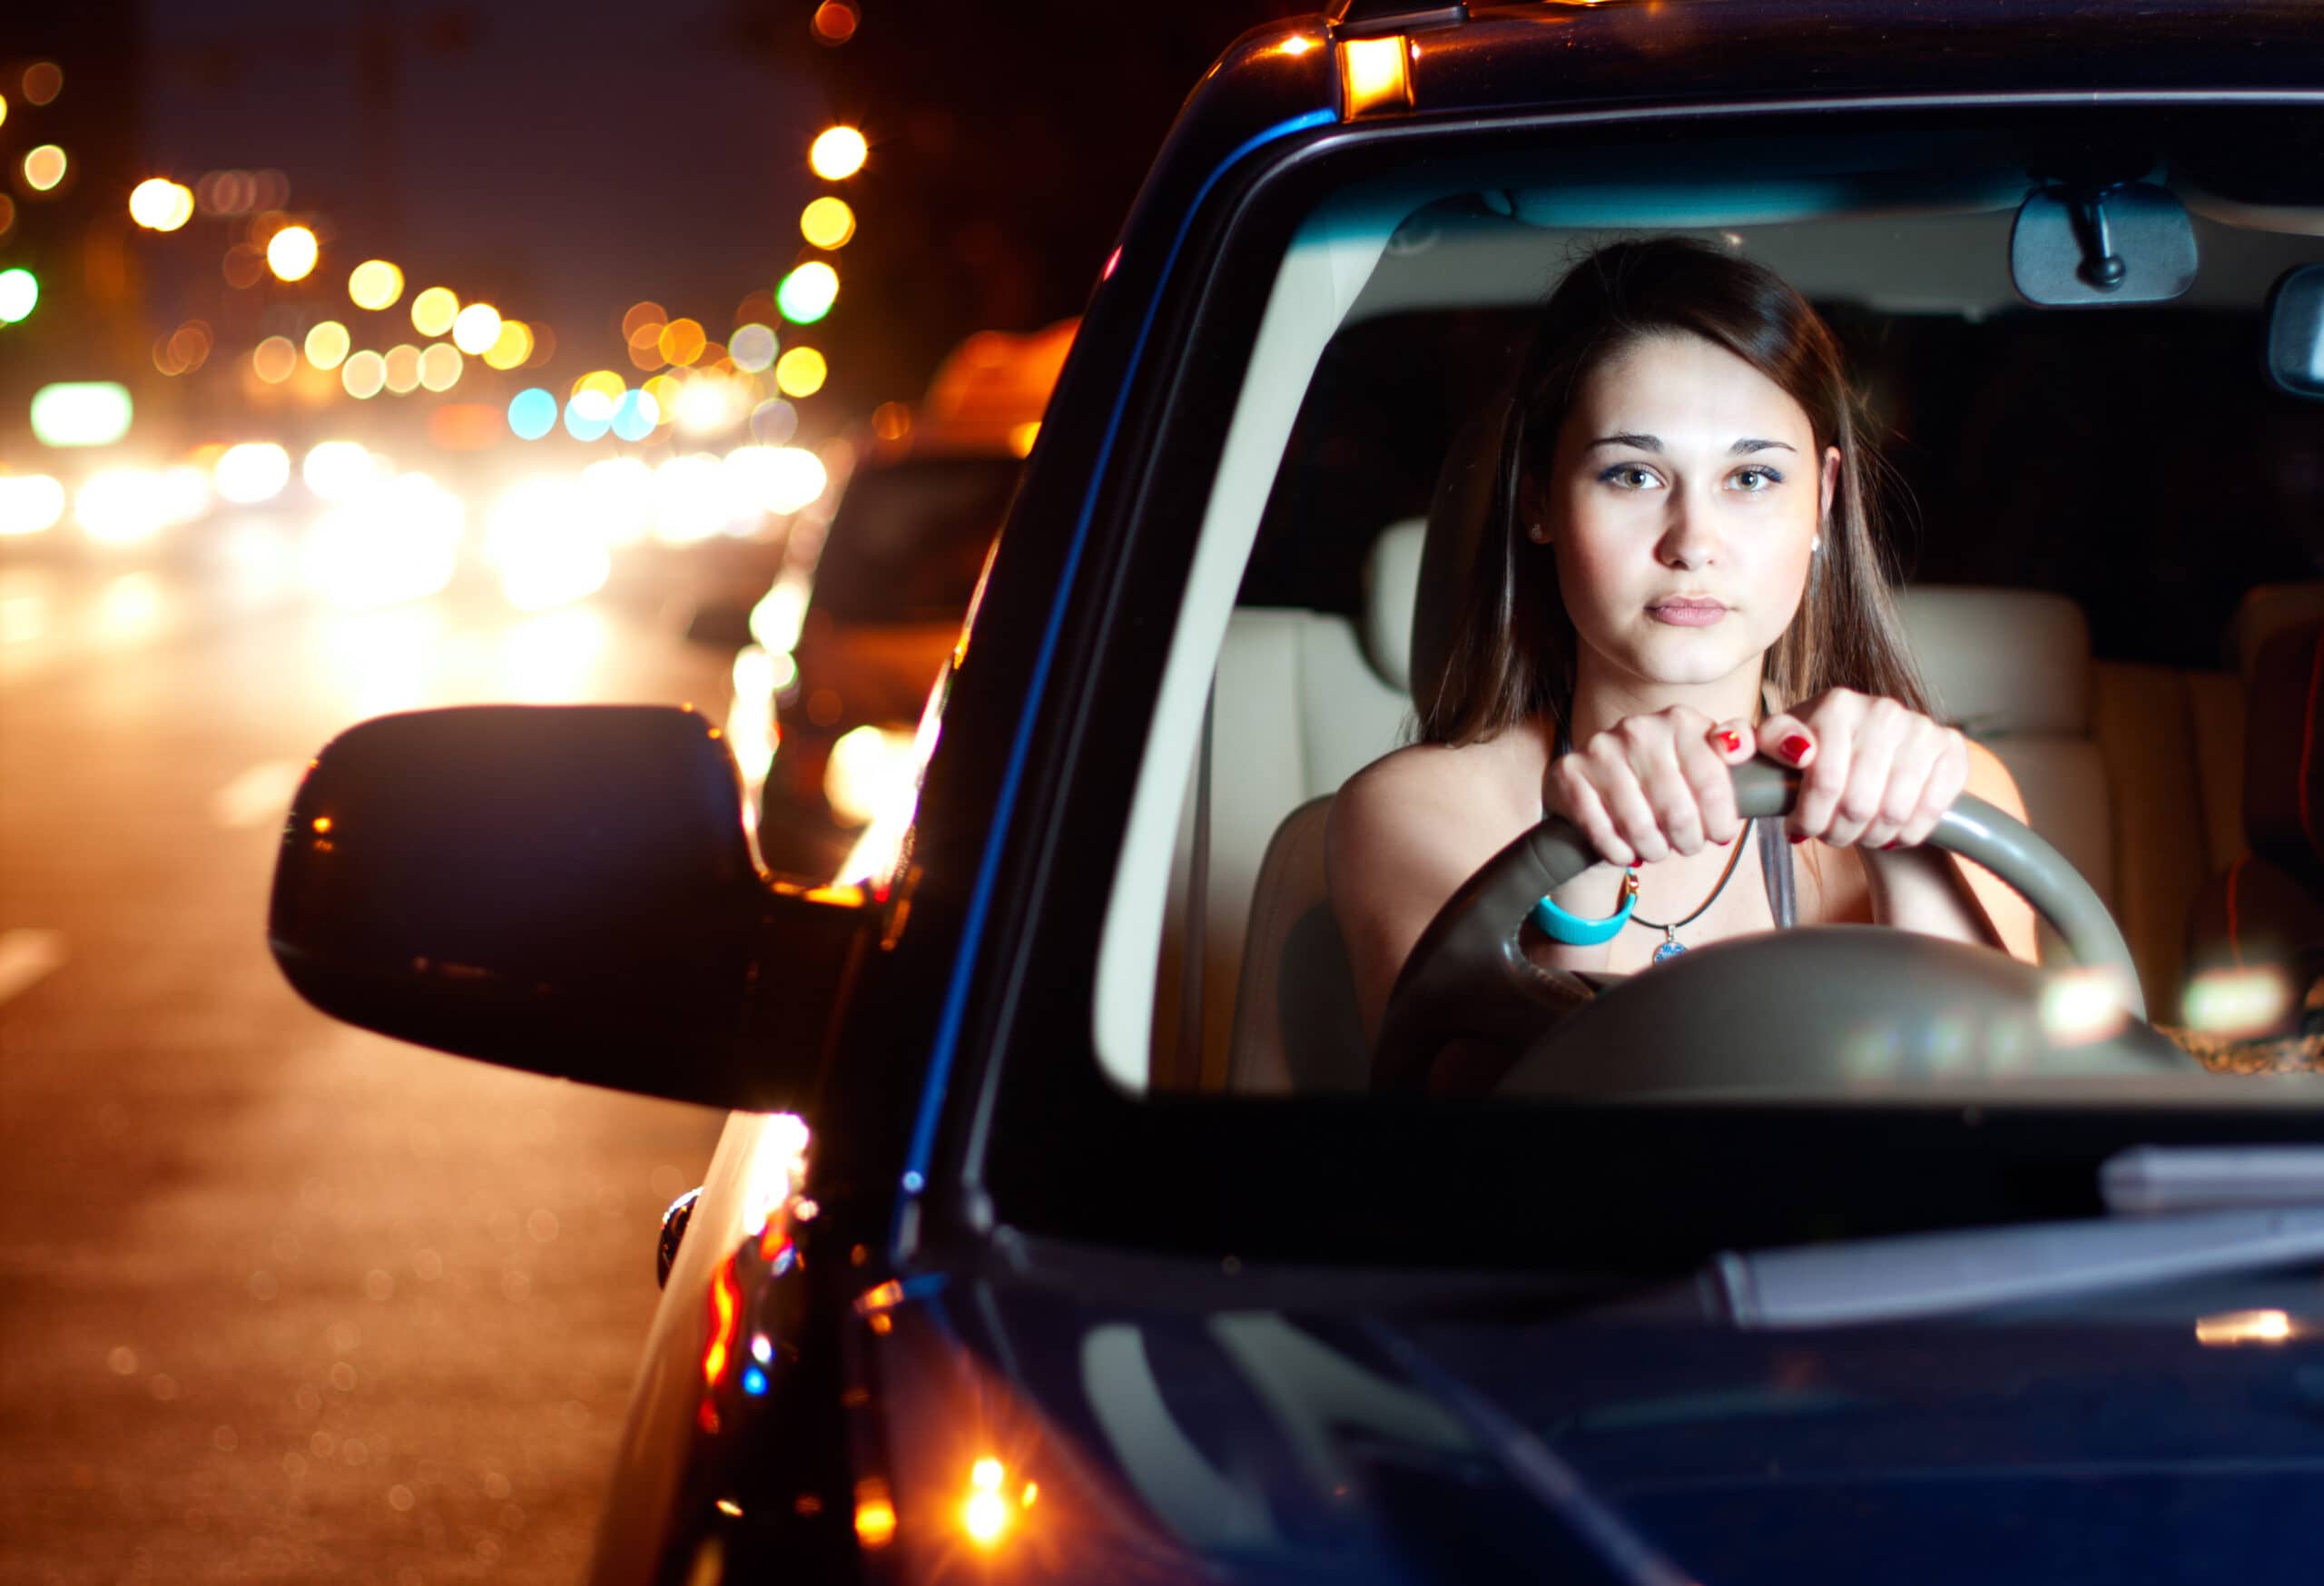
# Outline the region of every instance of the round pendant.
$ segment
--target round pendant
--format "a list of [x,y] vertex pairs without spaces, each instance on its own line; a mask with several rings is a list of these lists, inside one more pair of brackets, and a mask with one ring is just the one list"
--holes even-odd
[[1658,964],[1689,951],[1673,937],[1667,940],[1654,951],[1651,961]]

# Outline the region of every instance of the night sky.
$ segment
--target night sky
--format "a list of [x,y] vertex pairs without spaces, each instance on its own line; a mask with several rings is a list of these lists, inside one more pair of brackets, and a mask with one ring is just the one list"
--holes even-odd
[[[535,377],[556,385],[592,367],[625,368],[617,324],[627,305],[648,298],[724,337],[740,301],[812,253],[798,234],[799,210],[827,185],[805,167],[808,142],[833,121],[861,125],[873,147],[866,171],[838,189],[857,210],[858,235],[833,258],[843,279],[838,308],[812,334],[832,364],[821,405],[832,419],[918,393],[944,351],[979,329],[1029,330],[1077,312],[1174,114],[1209,62],[1249,26],[1313,8],[1275,0],[1193,0],[1157,15],[1062,0],[1014,0],[1009,6],[861,0],[861,28],[836,49],[813,39],[814,0],[666,0],[651,6],[592,0],[369,0],[336,6],[302,0],[90,1],[77,7],[0,19],[0,79],[44,56],[66,67],[67,92],[36,119],[21,103],[0,131],[0,152],[19,154],[37,127],[74,147],[77,189],[20,205],[0,261],[34,261],[50,286],[46,325],[15,326],[0,393],[13,411],[0,449],[22,438],[15,387],[32,377],[153,379],[145,350],[186,318],[213,324],[222,353],[344,311],[346,271],[367,256],[397,261],[412,292],[436,283],[556,330],[557,357]],[[230,291],[218,269],[233,222],[201,219],[171,236],[132,231],[120,211],[134,181],[159,173],[187,182],[215,168],[276,168],[289,180],[288,212],[322,233],[324,263],[304,284]],[[75,299],[79,238],[109,230],[133,264],[123,294]],[[194,428],[232,393],[211,369],[154,397],[189,402]]]

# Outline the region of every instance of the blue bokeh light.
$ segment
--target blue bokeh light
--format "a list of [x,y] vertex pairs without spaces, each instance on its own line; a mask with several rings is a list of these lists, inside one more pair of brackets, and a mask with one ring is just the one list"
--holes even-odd
[[652,398],[640,389],[626,390],[615,407],[610,422],[613,434],[621,440],[633,442],[645,439],[656,426],[659,415]]
[[752,1365],[743,1374],[742,1385],[745,1394],[753,1396],[763,1395],[768,1386],[767,1375],[757,1365]]
[[611,425],[611,419],[608,413],[585,410],[584,398],[592,394],[584,392],[566,402],[564,411],[564,428],[576,441],[593,442],[605,438]]
[[544,438],[556,427],[559,407],[552,393],[537,386],[519,391],[510,401],[507,411],[508,422],[513,432],[521,439],[533,440]]

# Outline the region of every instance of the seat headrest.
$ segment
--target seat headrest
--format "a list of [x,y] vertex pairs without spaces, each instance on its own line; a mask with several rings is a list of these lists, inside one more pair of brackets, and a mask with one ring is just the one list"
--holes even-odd
[[1410,690],[1413,618],[1427,521],[1422,517],[1393,522],[1377,537],[1368,553],[1364,571],[1365,604],[1364,647],[1374,666],[1383,679],[1396,690]]
[[2316,753],[2316,739],[2324,730],[2324,621],[2278,628],[2256,648],[2248,681],[2243,804],[2246,834],[2253,852],[2310,889],[2324,887],[2324,756]]
[[2079,606],[2067,596],[2044,592],[1991,587],[1919,586],[1898,590],[1896,602],[1915,661],[1933,696],[1933,710],[1974,737],[2037,734],[2088,736],[2093,682],[2088,625]]
[[2271,637],[2285,630],[2324,620],[2324,580],[2256,586],[2245,593],[2227,627],[2224,663],[2237,671],[2250,689],[2253,685],[2260,652]]

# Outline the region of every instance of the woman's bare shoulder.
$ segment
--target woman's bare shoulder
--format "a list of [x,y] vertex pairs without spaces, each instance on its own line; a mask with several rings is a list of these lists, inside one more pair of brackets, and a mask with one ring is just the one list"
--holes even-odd
[[1503,740],[1458,745],[1425,743],[1402,746],[1364,767],[1344,783],[1334,802],[1331,823],[1343,830],[1374,828],[1384,822],[1399,828],[1433,824],[1449,816],[1469,821],[1508,802],[1508,788],[1519,773]]

